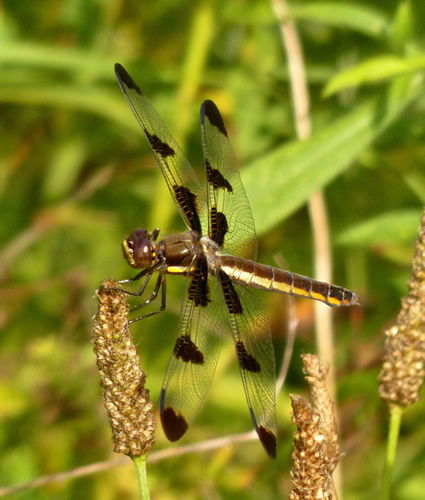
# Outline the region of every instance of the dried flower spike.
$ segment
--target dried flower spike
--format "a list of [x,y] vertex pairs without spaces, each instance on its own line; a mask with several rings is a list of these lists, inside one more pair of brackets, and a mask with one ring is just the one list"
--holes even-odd
[[154,442],[155,426],[153,411],[153,404],[149,399],[149,392],[145,387],[145,373],[141,370],[139,357],[128,328],[128,307],[125,294],[117,288],[117,282],[112,280],[105,280],[96,293],[99,301],[98,311],[95,317],[93,329],[92,340],[97,358],[97,364],[101,377],[102,395],[113,432],[114,451],[136,457],[145,455],[149,453]]
[[303,370],[306,375],[306,379],[310,386],[311,399],[314,411],[320,415],[320,428],[324,436],[323,447],[324,454],[327,458],[329,467],[329,472],[332,473],[336,467],[340,459],[340,455],[338,439],[338,428],[334,403],[331,399],[326,384],[326,380],[329,370],[329,365],[325,366],[317,355],[306,354],[302,356],[303,362]]
[[292,474],[293,489],[289,496],[290,500],[306,500],[329,499],[335,498],[333,483],[329,470],[329,462],[324,451],[324,443],[325,437],[322,432],[320,426],[320,418],[319,414],[314,412],[308,402],[300,396],[295,395],[291,395],[291,399],[293,411],[292,416],[292,422],[297,426],[297,430],[294,434],[294,450],[292,454],[293,464]]
[[388,403],[391,407],[396,406],[407,407],[420,399],[420,392],[425,374],[424,366],[425,362],[425,213],[422,217],[420,232],[416,244],[416,254],[414,258],[412,275],[408,283],[408,293],[407,298],[402,300],[402,307],[397,320],[397,324],[386,332],[384,362],[379,378],[380,383],[379,392],[382,399]]

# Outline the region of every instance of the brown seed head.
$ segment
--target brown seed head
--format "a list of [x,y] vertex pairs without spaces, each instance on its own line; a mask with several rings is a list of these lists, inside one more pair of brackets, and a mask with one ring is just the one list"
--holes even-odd
[[125,294],[117,288],[117,282],[112,280],[105,280],[96,293],[99,303],[98,311],[94,320],[92,339],[97,360],[97,364],[101,377],[102,395],[113,432],[114,451],[132,456],[142,456],[149,453],[154,442],[155,426],[153,411],[153,404],[149,399],[149,392],[145,387],[145,373],[141,370],[139,357],[128,328],[128,307]]
[[399,314],[396,325],[386,332],[384,362],[379,378],[380,383],[379,390],[381,398],[391,406],[407,407],[420,399],[420,392],[425,374],[425,236],[425,213],[422,218],[420,231],[416,244],[416,254],[414,258],[412,275],[408,283],[408,297],[402,300],[402,308]]
[[293,424],[297,426],[297,430],[294,434],[294,450],[292,454],[293,466],[291,473],[294,487],[289,496],[290,500],[306,500],[329,499],[335,498],[333,484],[331,476],[329,472],[329,461],[325,454],[324,445],[325,436],[323,434],[320,427],[320,418],[319,414],[315,413],[307,401],[301,397],[296,395],[291,395],[292,409],[293,407],[292,420]]
[[305,354],[302,357],[304,363],[303,370],[306,375],[306,379],[310,386],[311,399],[314,411],[320,415],[320,428],[324,436],[323,447],[323,451],[328,461],[329,469],[329,473],[332,473],[336,467],[340,459],[340,455],[338,439],[338,428],[334,403],[331,399],[326,384],[326,380],[329,370],[329,366],[323,364],[318,355]]

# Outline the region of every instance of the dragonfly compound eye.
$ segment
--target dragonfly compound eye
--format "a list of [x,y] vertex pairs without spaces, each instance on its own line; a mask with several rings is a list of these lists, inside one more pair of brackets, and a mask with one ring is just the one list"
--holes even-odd
[[132,267],[137,268],[147,268],[151,266],[153,258],[152,253],[152,245],[150,239],[150,235],[145,229],[138,229],[131,234],[123,243],[123,250],[125,258]]

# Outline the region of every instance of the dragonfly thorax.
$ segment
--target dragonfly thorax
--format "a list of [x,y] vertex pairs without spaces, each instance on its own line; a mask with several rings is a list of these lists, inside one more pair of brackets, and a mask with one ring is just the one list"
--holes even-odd
[[213,240],[206,236],[203,236],[200,241],[201,243],[203,252],[207,260],[211,274],[220,268],[220,248]]

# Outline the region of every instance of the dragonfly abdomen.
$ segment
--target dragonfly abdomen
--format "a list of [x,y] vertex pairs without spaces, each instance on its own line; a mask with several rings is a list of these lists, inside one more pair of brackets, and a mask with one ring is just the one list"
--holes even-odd
[[220,259],[222,270],[234,281],[239,284],[259,289],[303,297],[320,301],[334,307],[345,306],[350,306],[358,303],[358,299],[357,295],[347,289],[331,284],[314,280],[308,277],[262,264],[253,261],[240,258],[229,255],[222,255]]

